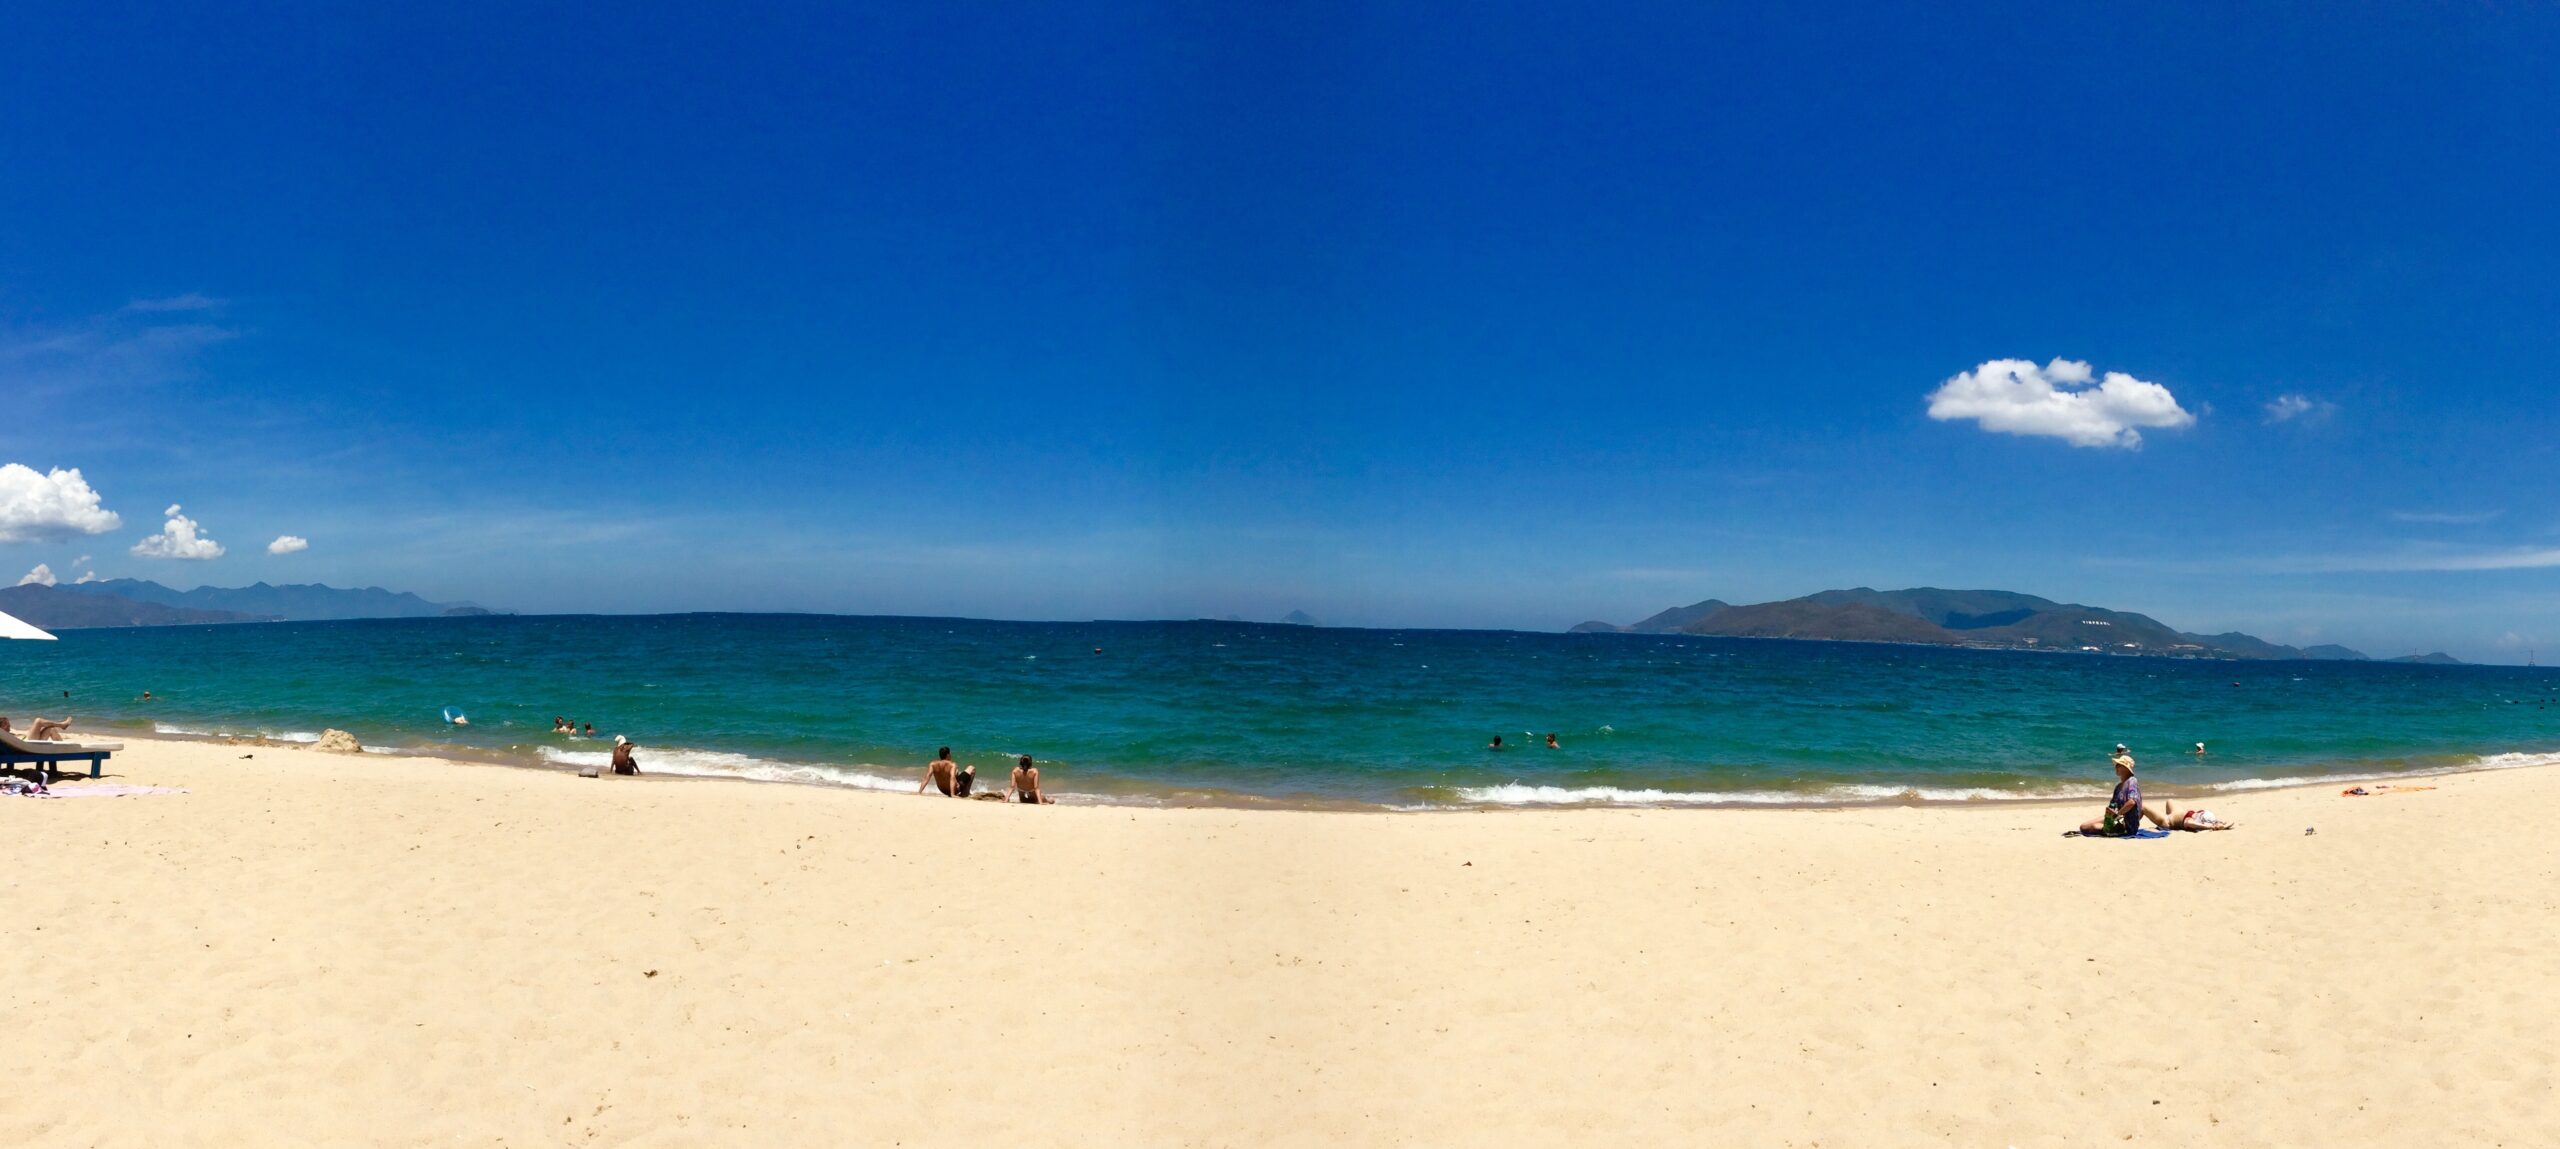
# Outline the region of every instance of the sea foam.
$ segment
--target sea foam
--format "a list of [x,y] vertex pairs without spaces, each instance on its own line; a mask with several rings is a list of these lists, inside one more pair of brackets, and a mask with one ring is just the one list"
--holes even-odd
[[1681,791],[1606,786],[1568,787],[1512,783],[1494,786],[1457,788],[1453,793],[1462,802],[1502,806],[1758,806],[1864,804],[1896,802],[1943,803],[2067,799],[2105,795],[2104,789],[2074,786],[1999,789],[1986,787],[1957,788],[1847,784],[1800,790]]
[[[653,747],[640,750],[636,756],[643,772],[710,777],[743,778],[766,781],[806,783],[888,791],[912,790],[916,784],[847,767],[786,762],[727,752]],[[611,751],[575,751],[543,746],[539,751],[543,760],[561,765],[610,767]]]

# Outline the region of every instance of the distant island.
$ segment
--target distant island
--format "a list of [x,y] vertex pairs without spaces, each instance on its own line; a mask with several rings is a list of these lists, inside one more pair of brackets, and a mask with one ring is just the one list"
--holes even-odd
[[0,609],[38,627],[58,629],[383,618],[454,617],[493,613],[473,603],[432,603],[414,594],[373,587],[346,589],[317,584],[272,585],[262,582],[242,588],[200,587],[184,592],[148,580],[114,579],[56,586],[31,584],[0,589]]
[[[1859,586],[1770,603],[1738,605],[1714,599],[1671,608],[1624,627],[1594,620],[1571,628],[1572,633],[1680,634],[1813,640],[1887,642],[2183,658],[2369,661],[2364,653],[2337,644],[2299,648],[2270,642],[2239,632],[2202,636],[2179,631],[2146,615],[2055,601],[2014,591],[1923,588],[1882,591]],[[2460,661],[2439,652],[2391,660],[2446,665]]]

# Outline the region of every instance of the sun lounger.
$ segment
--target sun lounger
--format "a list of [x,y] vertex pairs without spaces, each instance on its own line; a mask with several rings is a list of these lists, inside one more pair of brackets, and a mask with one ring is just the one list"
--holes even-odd
[[49,741],[28,741],[12,733],[0,733],[0,767],[34,763],[49,777],[55,763],[85,760],[90,764],[89,777],[100,777],[102,761],[123,748],[122,743],[80,743]]

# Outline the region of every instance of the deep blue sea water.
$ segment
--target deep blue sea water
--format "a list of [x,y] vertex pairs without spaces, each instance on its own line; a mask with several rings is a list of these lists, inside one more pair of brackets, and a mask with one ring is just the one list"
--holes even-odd
[[[2560,761],[2560,670],[2363,663],[2219,662],[1700,637],[1330,629],[1233,623],[1035,623],[784,615],[490,617],[65,631],[58,643],[0,642],[0,714],[78,714],[79,728],[309,737],[327,725],[348,729],[371,747],[462,751],[531,763],[600,761],[612,733],[632,737],[648,769],[909,790],[939,744],[999,784],[1012,754],[1033,754],[1064,798],[1462,806],[1590,802],[1673,804],[1991,799],[2104,793],[2107,749],[2129,742],[2153,788],[2247,787],[2317,777]],[[596,742],[549,734],[555,714],[596,726]],[[442,721],[447,706],[470,717],[468,727]]]

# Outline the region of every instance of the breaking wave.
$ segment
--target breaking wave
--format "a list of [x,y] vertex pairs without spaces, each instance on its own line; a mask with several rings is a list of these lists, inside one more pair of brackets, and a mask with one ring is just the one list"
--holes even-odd
[[[641,749],[636,756],[643,772],[693,776],[734,778],[827,785],[874,790],[914,790],[915,780],[901,781],[887,776],[844,767],[786,762],[727,752],[649,747]],[[543,746],[538,752],[546,762],[577,767],[610,765],[611,751],[565,750]]]

